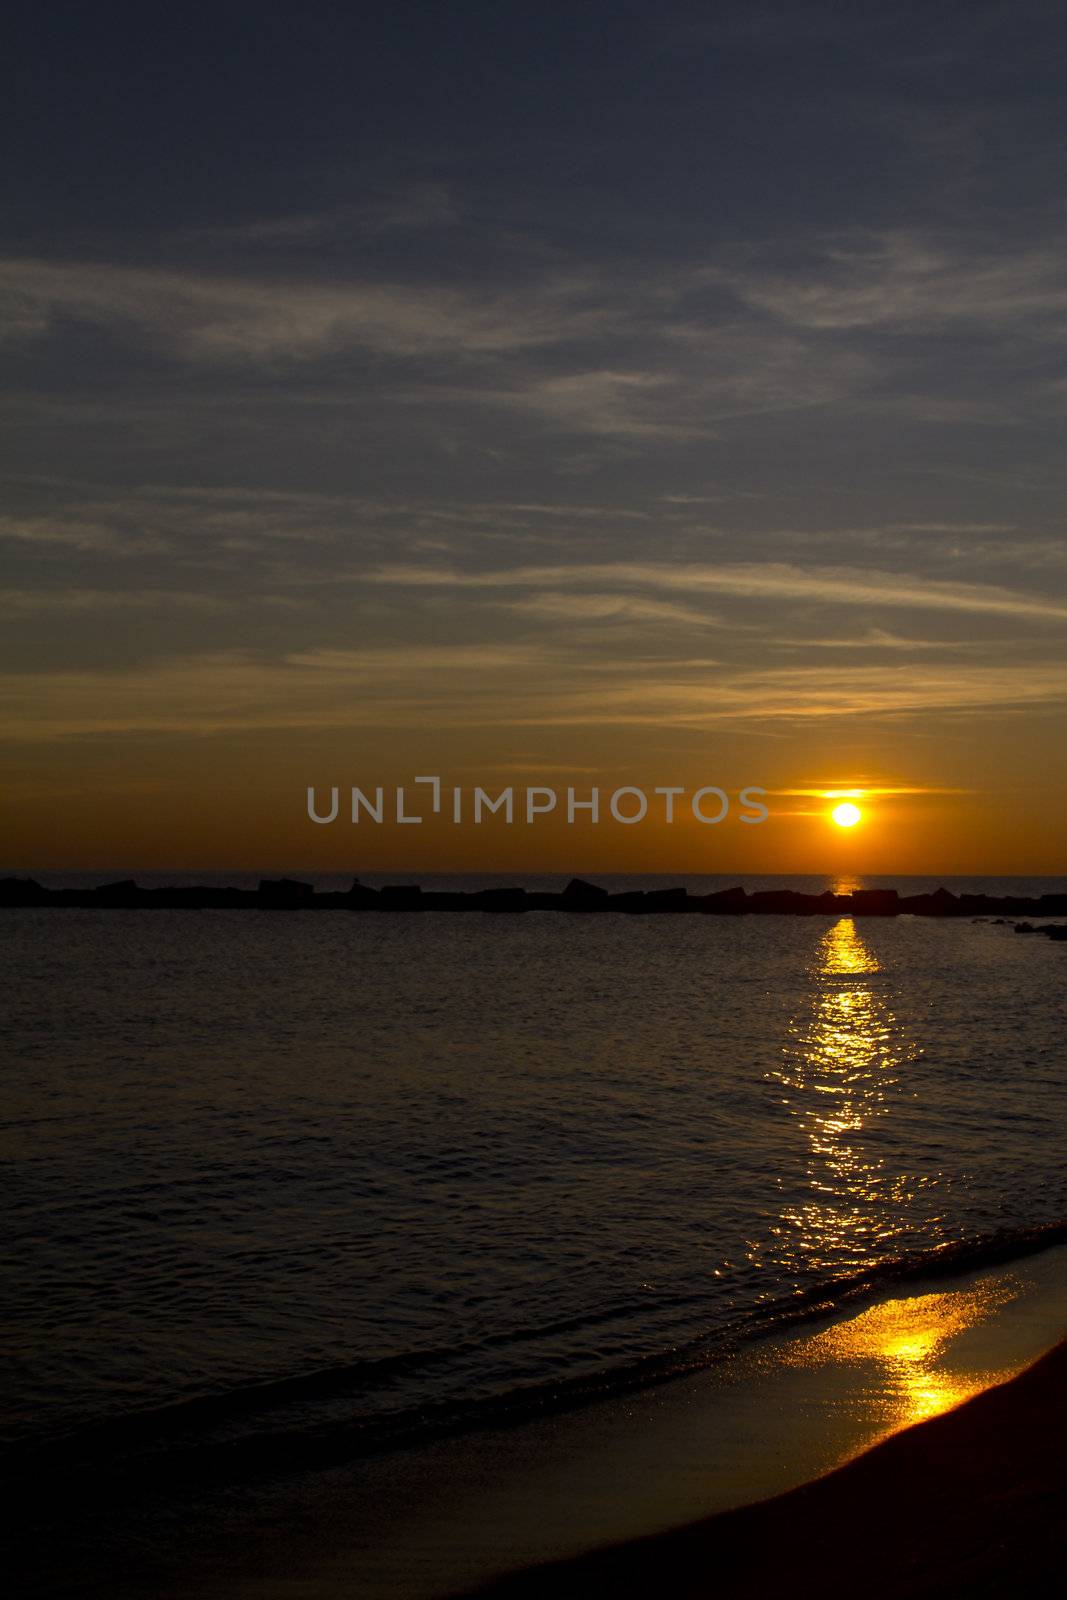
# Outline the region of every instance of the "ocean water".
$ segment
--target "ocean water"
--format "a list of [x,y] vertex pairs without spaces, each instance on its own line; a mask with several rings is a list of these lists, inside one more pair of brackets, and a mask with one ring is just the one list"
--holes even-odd
[[392,915],[38,909],[0,912],[0,938],[9,991],[3,1115],[6,1465],[19,1476],[120,1463],[130,1479],[229,1485],[381,1452],[606,1396],[688,1372],[783,1325],[934,1265],[1005,1257],[1055,1233],[1064,1220],[1066,948],[985,921]]

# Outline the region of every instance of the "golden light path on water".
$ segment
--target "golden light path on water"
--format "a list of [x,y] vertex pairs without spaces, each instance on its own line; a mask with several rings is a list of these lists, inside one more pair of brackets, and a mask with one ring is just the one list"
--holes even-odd
[[[906,1074],[923,1052],[898,1026],[883,990],[873,982],[882,969],[851,918],[841,918],[821,938],[813,976],[815,991],[809,1014],[791,1023],[782,1068],[772,1076],[785,1092],[780,1100],[801,1134],[802,1183],[793,1185],[805,1198],[785,1200],[764,1247],[753,1246],[751,1259],[768,1258],[797,1279],[847,1276],[899,1251],[898,1239],[920,1220],[925,1238],[937,1238],[941,1221],[932,1207],[920,1207],[922,1181],[895,1169],[870,1149],[871,1130],[907,1091]],[[870,1409],[888,1432],[940,1413],[1010,1373],[961,1370],[946,1360],[955,1341],[1015,1297],[1020,1285],[1003,1278],[943,1292],[902,1296],[874,1306],[789,1346],[788,1364],[859,1363],[866,1369],[862,1385]]]
[[922,1053],[903,1036],[884,997],[871,980],[880,971],[878,960],[858,933],[852,918],[841,918],[821,938],[813,977],[815,988],[810,1014],[791,1022],[781,1068],[772,1076],[784,1091],[779,1102],[799,1127],[803,1180],[787,1184],[789,1192],[764,1253],[779,1266],[800,1277],[860,1270],[888,1252],[914,1213],[917,1181],[887,1168],[885,1158],[871,1152],[873,1126],[892,1110],[892,1097],[899,1087],[901,1070]]

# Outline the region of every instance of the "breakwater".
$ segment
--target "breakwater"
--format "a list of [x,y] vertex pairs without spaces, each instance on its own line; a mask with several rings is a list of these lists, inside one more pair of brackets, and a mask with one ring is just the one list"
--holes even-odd
[[[595,884],[573,878],[562,891],[530,891],[520,886],[464,891],[425,890],[412,883],[373,888],[355,879],[347,891],[318,891],[310,884],[290,878],[262,879],[255,890],[213,886],[174,886],[143,888],[131,878],[93,888],[47,888],[29,878],[0,879],[0,906],[159,909],[339,910],[368,913],[478,912],[495,914],[552,911],[574,914],[686,914],[711,915],[878,916],[1045,918],[1067,916],[1067,894],[994,896],[980,893],[955,894],[942,887],[931,893],[903,895],[894,889],[858,889],[848,893],[809,894],[783,888],[748,892],[741,885],[705,894],[691,894],[683,887],[611,892]],[[1035,930],[1057,937],[1067,936],[1067,929],[1045,927]]]

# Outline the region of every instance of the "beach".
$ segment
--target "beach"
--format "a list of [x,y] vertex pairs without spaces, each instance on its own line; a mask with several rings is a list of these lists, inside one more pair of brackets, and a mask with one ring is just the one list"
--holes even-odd
[[846,1594],[877,1551],[875,1594],[1041,1594],[1040,1575],[1051,1558],[1062,1483],[1053,1418],[1062,1401],[1067,1320],[1067,1249],[1054,1247],[994,1268],[925,1280],[765,1342],[681,1380],[514,1427],[485,1431],[305,1473],[279,1448],[276,1473],[236,1496],[219,1485],[199,1497],[178,1478],[146,1494],[147,1485],[83,1468],[49,1486],[51,1513],[21,1531],[25,1557],[20,1593],[66,1600],[356,1600],[438,1600],[442,1596],[643,1595],[656,1589],[679,1595]]
[[[989,1269],[924,1280],[760,1343],[678,1381],[512,1429],[444,1442],[369,1476],[336,1473],[330,1498],[329,1548],[316,1543],[313,1521],[288,1573],[284,1559],[251,1575],[235,1566],[221,1584],[207,1580],[210,1600],[261,1595],[281,1600],[305,1594],[332,1600],[357,1594],[370,1600],[475,1592],[495,1575],[488,1592],[641,1594],[673,1586],[689,1558],[693,1594],[704,1580],[699,1549],[686,1556],[699,1529],[716,1541],[741,1518],[730,1558],[738,1567],[737,1594],[773,1592],[774,1571],[745,1588],[747,1511],[802,1500],[795,1520],[752,1533],[752,1549],[775,1549],[783,1577],[815,1549],[804,1528],[825,1516],[827,1572],[812,1555],[814,1588],[834,1574],[841,1511],[818,1498],[809,1513],[805,1496],[847,1475],[891,1442],[893,1463],[877,1491],[886,1547],[904,1548],[924,1523],[892,1481],[894,1472],[916,1486],[916,1505],[930,1499],[920,1479],[952,1470],[952,1449],[928,1466],[896,1453],[897,1442],[921,1439],[927,1420],[962,1416],[974,1396],[1014,1393],[1014,1379],[1041,1363],[1067,1332],[1067,1250],[1060,1246]],[[1032,1459],[1033,1407],[1016,1409],[1012,1425],[975,1423],[974,1435],[991,1461],[1003,1445],[1005,1494],[1022,1464]],[[847,1524],[858,1547],[872,1534],[872,1515],[859,1509],[859,1490]],[[631,1565],[630,1554],[647,1552],[648,1566]],[[981,1454],[966,1445],[966,1471]]]
[[702,1596],[743,1597],[787,1593],[796,1600],[853,1595],[859,1586],[867,1596],[1043,1595],[1058,1592],[1063,1562],[1063,1505],[1067,1480],[1060,1431],[1053,1423],[1067,1403],[1067,1342],[1063,1342],[1013,1380],[985,1391],[954,1410],[910,1427],[825,1477],[786,1494],[673,1531],[524,1573],[476,1591],[487,1600],[535,1600],[541,1596],[640,1596],[658,1592],[683,1600]]

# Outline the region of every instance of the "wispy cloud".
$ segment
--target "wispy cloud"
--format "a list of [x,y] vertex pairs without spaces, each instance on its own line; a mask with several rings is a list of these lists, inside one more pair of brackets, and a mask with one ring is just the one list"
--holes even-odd
[[9,541],[26,546],[55,547],[84,552],[92,551],[113,554],[159,553],[166,548],[165,541],[154,535],[134,534],[125,535],[114,526],[104,522],[67,517],[41,516],[0,516],[0,541]]
[[171,589],[102,589],[71,587],[58,588],[39,587],[34,589],[0,589],[0,602],[9,612],[20,613],[52,612],[89,613],[133,610],[163,612],[174,610],[198,612],[207,615],[231,614],[240,606],[265,606],[285,611],[301,609],[305,602],[287,595],[260,594],[238,598],[209,593]]
[[714,437],[720,424],[740,417],[821,407],[864,392],[877,375],[878,364],[862,351],[844,348],[813,349],[810,343],[753,322],[712,326],[679,322],[665,296],[658,315],[636,319],[631,300],[641,301],[637,286],[627,294],[604,294],[604,323],[597,332],[612,344],[634,347],[635,361],[624,367],[615,359],[596,366],[577,358],[584,348],[577,344],[569,360],[572,371],[546,373],[529,366],[500,377],[484,376],[478,384],[410,388],[400,397],[412,404],[461,403],[530,414],[560,433],[662,443],[692,441]]
[[708,429],[695,420],[690,407],[679,407],[676,377],[653,371],[592,370],[548,378],[536,378],[519,387],[498,391],[493,397],[496,402],[535,412],[566,431],[631,437],[695,436]]
[[[551,434],[602,439],[643,453],[715,439],[724,425],[744,418],[861,404],[872,417],[903,416],[968,427],[1018,420],[1037,404],[1058,403],[1046,375],[1038,383],[1029,369],[1021,385],[961,386],[933,347],[902,362],[883,331],[958,334],[962,323],[995,364],[1013,359],[1003,342],[1020,332],[1051,336],[1067,311],[1058,248],[1022,250],[911,231],[851,232],[802,242],[799,263],[770,245],[722,244],[707,262],[561,258],[481,280],[344,274],[327,279],[291,264],[286,278],[256,270],[256,253],[237,252],[243,270],[226,273],[189,266],[168,270],[103,262],[0,259],[0,337],[21,341],[89,326],[104,330],[117,347],[140,346],[204,368],[299,378],[278,392],[216,394],[213,404],[237,408],[246,419],[255,405],[348,408],[373,394],[399,431],[435,426],[472,408],[512,434],[525,418]],[[308,241],[321,229],[373,225],[342,207],[237,225],[244,244]],[[382,198],[377,227],[410,230],[448,216],[448,193],[432,187],[415,195]],[[395,359],[357,384],[338,373],[335,359],[348,351]],[[39,394],[31,403],[43,417],[77,402]]]
[[366,574],[367,581],[404,588],[500,589],[595,587],[718,594],[756,600],[788,600],[827,605],[902,608],[1022,617],[1053,622],[1067,621],[1067,604],[990,585],[963,584],[874,570],[842,567],[803,568],[785,563],[702,565],[617,562],[593,565],[531,567],[471,573],[426,567],[385,566]]
[[544,672],[549,657],[535,645],[439,646],[404,646],[347,650],[310,650],[275,659],[248,651],[226,650],[163,660],[135,670],[0,675],[0,726],[16,739],[45,740],[70,735],[124,735],[162,732],[207,735],[241,729],[277,729],[418,726],[431,722],[507,721],[507,696],[517,684]]
[[917,656],[929,651],[987,651],[988,645],[985,640],[933,639],[897,635],[883,629],[872,628],[860,635],[823,637],[815,634],[794,637],[782,636],[773,640],[774,645],[806,651],[815,650],[890,651],[905,652]]
[[238,222],[181,229],[176,239],[200,244],[216,242],[246,244],[315,241],[340,235],[375,236],[396,233],[412,233],[457,224],[463,211],[450,187],[440,182],[420,182],[405,188],[386,190],[357,202],[342,203],[317,210],[254,217]]
[[44,333],[64,319],[135,331],[183,358],[219,361],[312,358],[331,350],[360,347],[391,354],[489,353],[550,345],[594,331],[606,315],[583,278],[556,277],[527,290],[468,291],[377,282],[287,283],[90,263],[52,263],[40,260],[0,260],[0,336],[19,337]]
[[873,798],[919,797],[929,795],[955,795],[975,792],[964,788],[926,784],[922,785],[892,784],[878,782],[832,783],[807,787],[769,787],[767,793],[775,796],[825,799],[869,797]]
[[720,614],[669,601],[624,594],[542,592],[528,597],[498,603],[517,614],[570,624],[592,623],[651,624],[661,628],[665,623],[700,628],[725,625]]
[[578,693],[539,714],[515,720],[554,725],[595,722],[606,725],[709,726],[780,720],[787,723],[954,712],[989,712],[993,710],[1063,703],[1067,696],[1067,666],[1046,663],[1040,667],[970,668],[917,675],[911,667],[836,670],[815,668],[726,674],[696,682],[660,680],[597,690],[596,695]]
[[703,657],[643,661],[636,675],[631,653],[599,658],[581,650],[529,643],[304,651],[280,659],[234,650],[162,661],[135,670],[23,673],[0,676],[0,728],[12,739],[45,741],[64,736],[135,736],[149,733],[218,734],[240,730],[570,727],[737,728],[795,727],[862,719],[991,714],[1067,703],[1067,664],[998,667],[970,664],[916,673],[908,666],[739,670]]
[[1061,249],[1049,245],[1021,250],[1002,243],[891,229],[815,240],[806,265],[776,266],[769,251],[752,251],[734,267],[707,268],[708,279],[729,288],[745,305],[770,313],[791,328],[845,332],[891,326],[918,331],[969,324],[999,330],[1060,318],[1067,309],[1067,286],[1063,281]]

